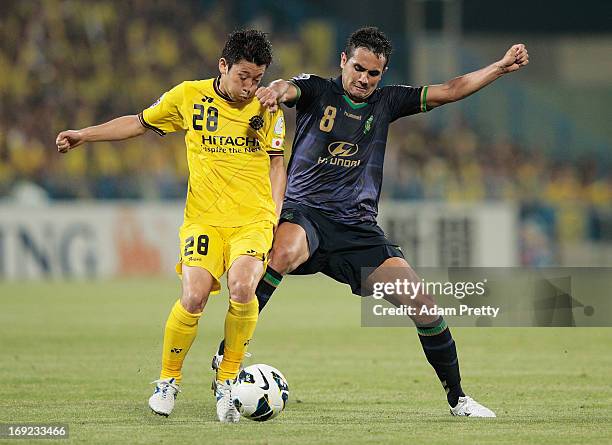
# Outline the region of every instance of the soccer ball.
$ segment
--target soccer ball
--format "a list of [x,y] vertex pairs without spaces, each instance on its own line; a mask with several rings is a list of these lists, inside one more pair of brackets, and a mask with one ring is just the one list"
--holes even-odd
[[247,367],[240,371],[236,382],[232,389],[232,402],[242,416],[255,421],[266,421],[274,418],[282,412],[288,399],[289,393],[288,385],[286,380],[281,372],[275,368],[264,364],[256,364]]

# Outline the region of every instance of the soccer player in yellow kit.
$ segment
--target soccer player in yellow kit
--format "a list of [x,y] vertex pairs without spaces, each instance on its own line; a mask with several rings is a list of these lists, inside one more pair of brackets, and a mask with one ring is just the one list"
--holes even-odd
[[225,323],[225,355],[218,369],[214,387],[217,400],[217,414],[221,422],[238,422],[239,414],[231,402],[231,390],[258,319],[258,304],[254,291],[264,271],[264,259],[271,247],[274,227],[278,220],[285,189],[286,177],[283,161],[285,127],[282,111],[271,113],[262,107],[255,95],[266,69],[272,61],[271,46],[264,33],[253,30],[232,32],[225,45],[219,63],[220,76],[212,79],[183,82],[162,95],[159,100],[139,114],[120,117],[101,125],[58,133],[56,143],[59,151],[63,153],[85,142],[121,140],[141,135],[149,129],[161,134],[184,130],[189,170],[189,182],[183,224],[179,232],[181,257],[176,270],[182,278],[182,295],[172,308],[165,327],[161,374],[148,404],[154,413],[167,416],[172,412],[182,376],[182,364],[196,335],[198,323],[210,293],[217,293],[220,288],[219,278],[226,272],[230,298]]

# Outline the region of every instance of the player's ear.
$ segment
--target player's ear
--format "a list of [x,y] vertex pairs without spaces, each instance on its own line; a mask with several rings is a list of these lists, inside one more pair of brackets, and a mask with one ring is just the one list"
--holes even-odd
[[221,74],[226,75],[227,75],[229,70],[227,62],[224,58],[220,58],[219,61],[219,70]]
[[341,69],[343,69],[348,59],[348,58],[345,52],[342,52],[341,54],[340,65]]

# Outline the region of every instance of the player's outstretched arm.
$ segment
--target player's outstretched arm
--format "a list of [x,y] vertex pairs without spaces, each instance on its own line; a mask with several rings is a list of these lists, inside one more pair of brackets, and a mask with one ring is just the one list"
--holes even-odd
[[56,145],[59,152],[64,153],[86,142],[111,141],[122,140],[138,136],[148,131],[141,123],[137,115],[129,115],[117,118],[103,124],[78,130],[68,130],[60,132],[56,139]]
[[496,62],[484,68],[453,79],[443,84],[435,85],[430,85],[427,89],[423,89],[423,94],[426,94],[426,104],[428,109],[460,100],[478,91],[503,75],[509,73],[516,71],[525,66],[529,63],[529,56],[526,48],[524,44],[515,44],[508,50],[503,58]]
[[270,176],[272,195],[276,206],[277,220],[279,220],[286,189],[287,176],[283,156],[273,156],[270,160]]
[[256,95],[262,105],[273,112],[277,110],[279,105],[286,102],[294,102],[298,97],[299,92],[296,86],[291,82],[281,79],[273,81],[268,87],[262,87],[257,90]]

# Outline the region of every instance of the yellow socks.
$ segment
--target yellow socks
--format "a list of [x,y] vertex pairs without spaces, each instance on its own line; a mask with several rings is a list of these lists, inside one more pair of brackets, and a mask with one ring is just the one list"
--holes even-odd
[[[217,379],[224,381],[228,379],[234,379],[237,375],[249,342],[254,332],[258,317],[258,300],[254,297],[249,303],[240,303],[230,300],[225,322],[225,346],[223,359],[217,373]],[[174,305],[166,322],[163,345],[161,379],[175,378],[176,382],[180,383],[182,375],[181,371],[184,360],[197,334],[198,321],[202,313],[193,314],[184,309],[179,299]]]
[[179,299],[174,305],[167,320],[165,328],[162,356],[162,368],[160,378],[165,379],[174,377],[179,384],[182,376],[181,371],[184,359],[192,344],[197,334],[197,329],[198,321],[202,313],[191,314],[181,304]]
[[257,298],[253,298],[249,303],[240,303],[230,300],[229,307],[225,321],[225,345],[223,359],[219,367],[217,374],[217,379],[223,381],[230,379],[234,379],[237,375],[249,342],[254,332],[258,318],[258,302]]

